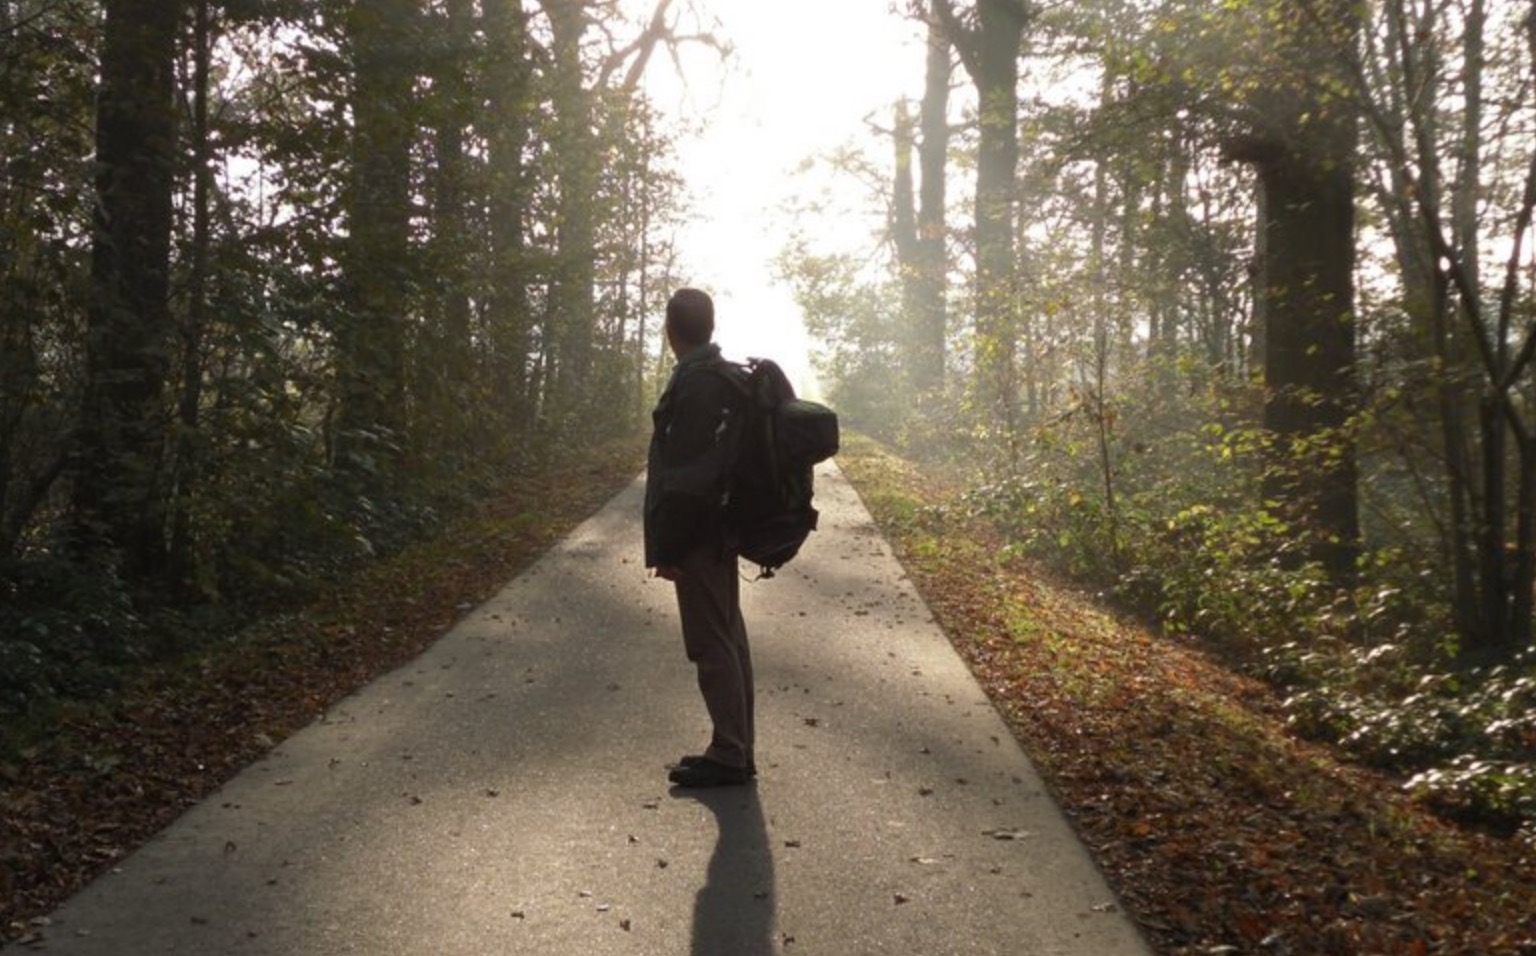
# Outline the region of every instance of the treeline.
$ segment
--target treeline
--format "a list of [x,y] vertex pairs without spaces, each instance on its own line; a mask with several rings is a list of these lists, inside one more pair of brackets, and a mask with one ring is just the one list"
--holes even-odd
[[630,432],[641,422],[659,345],[652,315],[674,259],[668,240],[682,204],[679,176],[639,82],[654,52],[678,40],[678,14],[660,0],[648,20],[632,23],[612,0],[318,0],[10,0],[0,3],[0,716],[19,714],[104,677],[111,664],[167,653],[178,638],[145,618],[168,608],[269,607],[431,525],[443,509],[535,462],[554,444],[576,445]]
[[889,211],[882,269],[870,271],[867,256],[796,242],[782,260],[814,328],[831,343],[822,360],[834,402],[853,423],[922,453],[947,452],[977,475],[966,506],[993,516],[1021,550],[1050,562],[1182,632],[1199,632],[1284,688],[1293,724],[1411,777],[1412,789],[1450,811],[1511,828],[1536,817],[1536,663],[1532,635],[1536,572],[1536,265],[1530,234],[1536,198],[1536,6],[1512,0],[1355,3],[1344,0],[1243,0],[1219,4],[1167,0],[1040,5],[1017,0],[913,0],[905,11],[929,37],[922,96],[892,111],[884,190],[871,198]]

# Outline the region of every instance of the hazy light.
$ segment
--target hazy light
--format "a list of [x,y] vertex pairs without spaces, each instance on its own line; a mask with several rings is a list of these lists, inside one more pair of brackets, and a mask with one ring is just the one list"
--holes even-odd
[[[711,291],[717,300],[719,340],[729,356],[774,356],[801,382],[809,379],[808,340],[788,288],[775,281],[772,263],[794,230],[835,238],[844,232],[855,250],[868,247],[868,225],[819,216],[817,222],[793,221],[783,207],[797,194],[827,188],[827,172],[795,172],[805,159],[871,140],[866,118],[888,127],[896,99],[921,94],[924,54],[918,26],[890,12],[889,0],[773,0],[700,0],[699,7],[720,20],[719,32],[736,50],[732,61],[721,65],[717,53],[696,46],[683,49],[681,78],[668,57],[657,56],[645,83],[658,108],[700,131],[679,141],[680,165],[694,195],[694,209],[679,239],[685,280]],[[876,142],[871,155],[886,156],[891,148]]]

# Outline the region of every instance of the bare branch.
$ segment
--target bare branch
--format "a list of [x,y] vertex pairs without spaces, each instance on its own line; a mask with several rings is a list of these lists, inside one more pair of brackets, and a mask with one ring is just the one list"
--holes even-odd
[[658,42],[665,38],[670,40],[670,32],[666,18],[672,0],[658,0],[657,5],[645,29],[627,46],[613,52],[607,59],[600,77],[603,86],[626,60],[631,62],[621,85],[624,90],[634,90],[648,63]]
[[[1452,243],[1445,235],[1438,204],[1425,178],[1416,171],[1407,154],[1407,148],[1399,137],[1400,132],[1386,116],[1372,96],[1364,68],[1358,57],[1349,57],[1348,62],[1362,114],[1378,134],[1390,157],[1412,189],[1438,269],[1442,270],[1461,296],[1461,311],[1465,314],[1489,378],[1496,381],[1501,379],[1500,363],[1492,345],[1486,320],[1482,313],[1480,294]],[[1423,124],[1415,122],[1412,126],[1415,146],[1420,157],[1433,157],[1434,146]],[[1405,29],[1399,39],[1405,78],[1411,87],[1413,79],[1411,39]],[[1528,342],[1526,351],[1536,347],[1536,342]]]

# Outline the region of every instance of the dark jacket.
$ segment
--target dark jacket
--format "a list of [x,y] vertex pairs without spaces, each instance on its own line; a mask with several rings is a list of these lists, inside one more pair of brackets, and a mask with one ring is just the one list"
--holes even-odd
[[649,450],[644,516],[645,566],[675,565],[693,550],[709,542],[725,547],[723,515],[730,468],[739,438],[745,396],[727,376],[734,367],[722,359],[718,345],[708,343],[682,357],[653,413],[653,433]]

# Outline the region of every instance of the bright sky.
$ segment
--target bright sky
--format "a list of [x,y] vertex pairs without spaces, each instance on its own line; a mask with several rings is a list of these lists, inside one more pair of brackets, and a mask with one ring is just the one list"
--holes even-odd
[[[734,58],[722,66],[716,53],[698,46],[684,48],[681,79],[669,56],[656,56],[645,83],[660,110],[704,127],[698,137],[680,141],[681,170],[693,193],[694,207],[679,242],[685,279],[713,293],[717,303],[718,339],[729,357],[768,356],[777,359],[799,383],[808,385],[806,337],[789,289],[774,278],[773,261],[796,228],[827,237],[847,236],[849,252],[868,247],[869,223],[844,216],[816,222],[790,221],[783,206],[795,197],[829,188],[827,173],[795,173],[806,159],[869,140],[867,118],[888,129],[896,99],[921,94],[924,57],[918,26],[891,11],[888,0],[697,0],[720,21],[718,32],[734,46]],[[877,155],[889,155],[889,145],[876,145]]]

